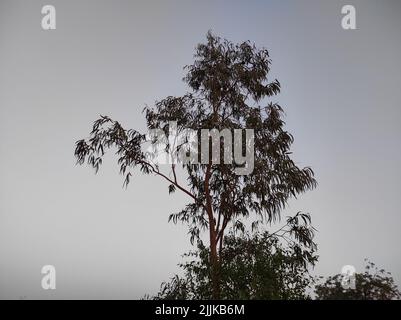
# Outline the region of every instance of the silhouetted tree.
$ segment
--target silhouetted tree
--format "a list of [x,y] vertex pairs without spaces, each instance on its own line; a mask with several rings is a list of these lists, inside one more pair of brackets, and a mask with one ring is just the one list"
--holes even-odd
[[[310,299],[308,291],[314,282],[314,278],[310,275],[309,270],[318,261],[315,252],[316,246],[312,240],[313,236],[309,215],[298,214],[287,219],[287,225],[278,232],[274,233],[265,232],[252,234],[229,235],[225,236],[225,245],[220,254],[221,263],[220,272],[220,299],[261,299],[265,300],[278,299]],[[211,299],[213,295],[211,283],[210,249],[199,242],[197,251],[184,255],[186,259],[191,258],[193,259],[180,265],[185,273],[183,277],[175,276],[168,282],[162,284],[160,292],[152,299]],[[308,240],[306,244],[302,240],[293,238],[298,232],[293,233],[296,228],[303,228]],[[306,217],[306,222],[302,220]]]
[[[210,261],[212,266],[213,297],[218,299],[220,290],[219,269],[221,262],[219,254],[223,247],[224,236],[228,229],[245,230],[244,219],[252,218],[252,228],[256,228],[261,223],[270,223],[280,219],[280,212],[291,197],[315,187],[316,183],[311,168],[298,168],[291,158],[290,147],[293,141],[293,136],[284,130],[283,109],[277,104],[266,100],[280,92],[280,84],[277,80],[269,81],[268,76],[271,63],[267,49],[258,49],[249,42],[235,44],[212,35],[209,31],[206,43],[197,45],[194,64],[185,67],[187,73],[183,80],[189,85],[190,91],[181,97],[168,97],[156,103],[154,107],[145,108],[147,127],[151,129],[161,128],[168,134],[170,121],[177,121],[177,131],[208,129],[254,129],[254,139],[252,147],[254,151],[254,168],[250,175],[237,175],[238,163],[222,164],[213,162],[210,156],[206,163],[194,164],[183,164],[182,168],[188,177],[186,182],[179,181],[175,163],[168,167],[169,172],[162,172],[162,167],[149,161],[149,156],[141,147],[149,138],[135,130],[126,130],[117,122],[104,115],[95,121],[89,140],[77,140],[75,152],[79,165],[87,162],[98,171],[105,150],[112,147],[116,148],[121,173],[125,176],[125,184],[129,183],[133,168],[138,167],[143,174],[155,174],[169,183],[169,192],[180,190],[192,200],[183,210],[170,216],[173,222],[181,221],[189,225],[192,242],[199,239],[199,235],[202,230],[208,230],[209,238]],[[251,146],[242,144],[243,152]],[[219,141],[223,146],[223,138]]]
[[401,295],[390,273],[382,269],[379,270],[374,263],[367,261],[364,273],[355,273],[355,288],[348,288],[344,289],[342,282],[344,275],[340,274],[328,277],[324,283],[317,285],[315,291],[316,295],[316,299],[321,300],[386,300],[401,299]]

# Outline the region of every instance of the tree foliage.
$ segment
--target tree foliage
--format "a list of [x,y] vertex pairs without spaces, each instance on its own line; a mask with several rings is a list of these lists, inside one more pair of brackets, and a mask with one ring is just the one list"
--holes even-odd
[[[291,232],[300,227],[314,230],[310,225],[310,217],[299,213],[294,217],[288,218],[286,225],[275,233],[261,232],[235,235],[231,233],[225,237],[225,245],[221,253],[222,262],[220,271],[221,299],[309,299],[308,289],[312,286],[314,279],[309,272],[310,268],[314,266],[317,261],[316,246],[313,241],[313,231],[308,237],[308,241],[298,238],[294,232],[291,236]],[[211,265],[209,259],[210,250],[199,241],[197,250],[183,256],[187,259],[192,259],[180,265],[184,272],[184,277],[175,276],[168,282],[162,284],[160,292],[153,299],[211,299],[213,295],[211,283]],[[307,221],[305,224],[302,217],[306,217]],[[285,240],[281,237],[285,234]]]

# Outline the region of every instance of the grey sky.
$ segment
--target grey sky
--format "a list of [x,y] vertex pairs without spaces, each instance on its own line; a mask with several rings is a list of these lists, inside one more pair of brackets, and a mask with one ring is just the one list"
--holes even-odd
[[[181,79],[184,74],[182,67],[191,63],[195,45],[204,40],[208,30],[235,42],[249,40],[269,49],[272,60],[272,75],[282,83],[282,93],[274,98],[286,111],[287,128],[295,136],[294,155],[300,166],[313,166],[319,187],[291,202],[284,216],[301,210],[310,212],[317,230],[320,260],[313,273],[324,275],[338,273],[343,265],[350,264],[361,270],[364,257],[369,258],[392,273],[400,285],[401,281],[400,225],[401,104],[401,2],[397,1],[85,1],[20,1],[0,0],[0,298],[138,298],[147,293],[155,293],[161,283],[177,272],[181,254],[190,248],[186,226],[167,224],[167,216],[189,201],[182,195],[168,196],[167,184],[148,176],[135,176],[127,190],[122,189],[123,178],[119,176],[115,158],[110,156],[96,177],[90,167],[75,167],[74,141],[88,135],[92,122],[101,114],[109,115],[129,128],[144,129],[143,106],[169,95],[181,95],[187,90]],[[57,29],[49,32],[41,29],[41,7],[46,4],[55,5],[57,12]],[[57,290],[42,291],[40,269],[45,264],[55,265],[57,272]],[[356,8],[357,30],[342,30],[341,25],[341,6],[352,3]]]

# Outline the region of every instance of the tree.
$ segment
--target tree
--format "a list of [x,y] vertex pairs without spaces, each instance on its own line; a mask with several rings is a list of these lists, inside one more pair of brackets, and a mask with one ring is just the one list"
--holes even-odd
[[394,282],[391,273],[387,272],[383,269],[378,269],[373,262],[366,260],[365,273],[355,273],[355,287],[343,288],[342,281],[344,276],[340,274],[328,277],[324,283],[317,285],[315,291],[316,295],[316,299],[321,300],[386,300],[401,299],[401,294]]
[[[184,79],[190,91],[180,97],[168,97],[156,103],[154,107],[145,107],[147,127],[154,130],[162,129],[168,137],[172,120],[177,122],[177,132],[182,133],[189,129],[195,130],[200,137],[201,128],[220,131],[227,129],[232,133],[236,130],[254,129],[254,136],[250,143],[243,142],[239,145],[243,152],[252,151],[252,169],[250,174],[237,174],[242,163],[220,163],[211,156],[196,163],[182,163],[179,167],[174,163],[168,166],[168,172],[163,171],[161,166],[152,162],[147,151],[142,148],[143,144],[154,139],[133,129],[126,130],[116,121],[104,115],[95,121],[89,139],[77,141],[75,152],[79,165],[86,162],[98,170],[102,162],[102,158],[106,149],[116,148],[121,173],[125,176],[125,185],[129,183],[132,172],[136,166],[143,174],[155,174],[169,183],[169,192],[180,191],[189,197],[191,202],[181,211],[170,215],[169,220],[175,222],[180,221],[188,224],[192,243],[199,238],[201,231],[208,230],[213,292],[213,298],[220,298],[220,281],[219,270],[221,262],[219,254],[222,250],[224,236],[229,229],[238,230],[245,230],[245,219],[252,218],[252,228],[256,229],[259,224],[277,221],[280,217],[280,213],[290,198],[315,187],[316,183],[312,168],[298,168],[291,158],[290,146],[293,142],[293,136],[284,130],[283,110],[278,104],[266,101],[280,91],[280,83],[276,80],[269,82],[268,76],[271,63],[267,49],[259,49],[248,41],[238,44],[223,40],[209,32],[206,43],[197,45],[194,64],[185,67],[187,73]],[[220,137],[219,141],[221,153],[225,154],[233,145]],[[179,151],[177,146],[167,143],[166,148],[170,153],[180,151],[187,155],[189,151],[187,145]],[[187,177],[186,184],[179,181],[177,172],[180,168]],[[195,146],[201,148],[200,143]]]
[[[309,268],[314,266],[318,258],[315,253],[316,246],[312,240],[313,236],[313,229],[310,225],[310,216],[298,213],[296,216],[288,218],[287,223],[279,232],[272,233],[266,232],[235,235],[231,233],[225,237],[225,245],[220,254],[221,264],[220,275],[221,287],[220,298],[225,299],[261,299],[265,300],[280,299],[290,300],[299,299],[310,299],[308,292],[314,282],[314,278],[309,274]],[[188,253],[183,257],[193,259],[180,265],[184,271],[184,277],[174,276],[170,282],[161,284],[161,291],[152,299],[165,299],[169,300],[176,299],[211,299],[213,295],[210,285],[212,281],[210,277],[211,266],[209,258],[210,250],[199,241],[198,250]],[[302,228],[307,239],[307,243],[295,237],[299,232],[298,228]],[[307,220],[302,223],[303,217]]]

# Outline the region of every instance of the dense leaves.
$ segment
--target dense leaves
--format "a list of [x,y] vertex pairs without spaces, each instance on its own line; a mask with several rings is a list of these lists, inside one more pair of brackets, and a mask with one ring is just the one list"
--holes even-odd
[[[315,246],[312,239],[305,244],[295,236],[289,236],[286,241],[282,241],[281,234],[288,234],[295,228],[291,221],[275,233],[264,232],[260,233],[235,235],[231,234],[224,238],[225,247],[220,254],[222,262],[220,271],[221,299],[310,299],[309,293],[314,280],[309,272],[316,262]],[[152,299],[209,299],[213,298],[212,285],[212,272],[209,257],[210,251],[199,241],[198,250],[184,255],[185,259],[190,260],[180,265],[184,271],[184,277],[175,276],[168,282],[162,284],[160,292]],[[296,220],[304,227],[310,227],[310,222],[304,223],[297,220],[302,220],[302,215],[298,214],[289,220]]]

